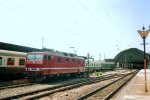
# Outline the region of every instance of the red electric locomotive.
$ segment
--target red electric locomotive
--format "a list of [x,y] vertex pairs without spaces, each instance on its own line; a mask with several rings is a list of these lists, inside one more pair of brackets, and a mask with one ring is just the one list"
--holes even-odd
[[62,52],[56,51],[54,52],[31,52],[27,54],[26,66],[26,70],[28,73],[30,77],[38,77],[42,76],[44,78],[51,76],[60,75],[64,74],[71,75],[83,74],[85,71],[85,63],[83,58],[79,57],[74,54]]

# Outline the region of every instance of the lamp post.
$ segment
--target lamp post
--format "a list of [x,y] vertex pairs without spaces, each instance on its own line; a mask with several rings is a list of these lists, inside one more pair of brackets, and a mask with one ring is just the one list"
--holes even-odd
[[[144,25],[142,29],[144,30],[140,31],[142,30],[138,30],[138,32],[143,39],[144,51],[144,71],[145,75],[144,73],[145,77],[145,92],[148,92],[147,85],[147,81],[146,70],[147,64],[146,60],[145,47],[145,40],[150,30],[149,28],[149,30],[145,30],[145,29]],[[150,29],[150,26],[149,27]]]

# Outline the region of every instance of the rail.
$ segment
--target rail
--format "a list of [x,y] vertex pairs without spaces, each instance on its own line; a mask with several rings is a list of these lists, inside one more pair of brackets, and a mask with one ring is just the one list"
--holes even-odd
[[[77,100],[82,100],[92,96],[93,95],[97,93],[97,92],[102,90],[115,83],[118,81],[122,80],[125,76],[126,78],[127,76],[132,74],[133,73],[134,73],[135,76],[135,73],[138,73],[136,72],[132,72],[130,73],[129,73],[125,75],[125,74],[120,78],[106,85],[95,90],[91,91],[90,92],[86,94],[81,96],[82,97],[77,98]],[[105,100],[110,100],[110,99],[115,93],[116,92],[118,91],[115,91],[113,92],[107,96],[106,95]],[[133,77],[133,76],[132,75],[132,77]],[[131,78],[130,77],[130,79],[131,79]],[[126,81],[126,83],[127,83],[127,82]],[[120,88],[121,88],[121,87],[120,86]]]
[[58,92],[63,91],[74,88],[89,84],[92,84],[97,82],[102,81],[115,77],[120,77],[115,74],[110,74],[112,75],[107,75],[95,78],[91,78],[85,79],[79,82],[80,81],[73,83],[65,84],[52,87],[39,90],[33,91],[26,93],[24,93],[16,95],[3,98],[1,99],[8,99],[6,100],[10,99],[8,100],[13,99],[19,99],[23,100],[21,99],[27,100],[31,100],[40,98],[45,96],[51,94]]

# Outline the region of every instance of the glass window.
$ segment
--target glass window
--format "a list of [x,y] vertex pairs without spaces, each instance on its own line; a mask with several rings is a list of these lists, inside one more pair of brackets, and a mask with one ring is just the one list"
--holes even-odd
[[75,64],[75,59],[74,60],[73,58],[72,63]]
[[66,59],[66,63],[69,63],[69,59]]
[[14,65],[15,58],[8,58],[7,61],[7,65]]
[[19,65],[25,65],[25,59],[21,58],[19,60]]
[[50,61],[51,60],[51,56],[48,56],[48,60]]
[[44,56],[44,60],[47,60],[47,56],[45,54]]
[[[35,60],[38,61],[42,61],[43,59],[43,55],[39,54],[37,55],[35,55]],[[45,57],[45,56],[44,55],[44,57]]]
[[0,57],[0,65],[2,65],[2,57]]
[[29,54],[27,57],[27,61],[28,60],[34,61],[34,55]]
[[59,57],[58,60],[59,63],[63,60]]
[[80,60],[78,60],[78,64],[80,64]]
[[88,63],[86,63],[87,68],[88,67]]

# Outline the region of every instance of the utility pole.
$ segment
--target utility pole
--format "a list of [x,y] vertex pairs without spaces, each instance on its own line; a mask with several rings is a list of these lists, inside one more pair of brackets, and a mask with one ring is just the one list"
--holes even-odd
[[44,38],[42,36],[42,51],[44,47]]
[[125,52],[125,64],[124,68],[126,68],[126,57],[127,59],[126,54],[126,50]]

